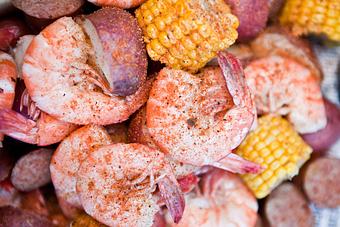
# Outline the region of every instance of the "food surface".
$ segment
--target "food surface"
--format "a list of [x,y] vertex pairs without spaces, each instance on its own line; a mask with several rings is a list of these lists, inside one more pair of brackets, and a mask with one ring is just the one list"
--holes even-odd
[[327,227],[340,226],[340,114],[340,45],[340,4],[335,0],[311,1],[299,0],[20,0],[5,0],[0,2],[0,227],[106,227],[134,226],[139,227],[278,227]]

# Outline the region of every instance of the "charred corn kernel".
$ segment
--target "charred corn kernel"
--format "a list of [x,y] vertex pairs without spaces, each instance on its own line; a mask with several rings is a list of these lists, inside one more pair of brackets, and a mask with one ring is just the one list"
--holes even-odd
[[303,140],[286,119],[273,115],[267,115],[260,118],[258,127],[254,131],[249,134],[236,151],[237,154],[250,161],[260,164],[264,169],[260,174],[245,174],[241,176],[246,183],[253,192],[257,198],[262,198],[266,196],[278,185],[283,181],[291,178],[298,173],[299,168],[309,159],[312,149]]
[[[195,72],[205,65],[209,61],[216,56],[217,52],[227,48],[234,43],[237,38],[237,28],[239,23],[236,17],[230,13],[230,9],[224,0],[216,0],[212,1],[208,0],[147,0],[136,12],[137,20],[143,31],[144,37],[147,47],[147,51],[151,59],[160,61],[170,67],[178,69],[183,69],[191,72]],[[168,59],[172,57],[178,60]],[[196,53],[191,51],[196,49]]]
[[340,0],[322,0],[324,1],[316,0],[287,0],[283,8],[282,13],[280,17],[280,23],[289,27],[295,35],[299,35],[312,33],[317,34],[324,34],[330,39],[334,41],[340,41]]

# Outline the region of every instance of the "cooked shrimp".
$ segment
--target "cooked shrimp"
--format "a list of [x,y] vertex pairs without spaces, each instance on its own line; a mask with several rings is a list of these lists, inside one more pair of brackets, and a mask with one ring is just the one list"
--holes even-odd
[[209,227],[214,226],[214,227],[237,226],[251,227],[255,225],[257,218],[257,213],[258,205],[255,198],[239,177],[231,173],[216,169],[203,177],[203,190],[202,195],[191,193],[186,198],[186,207],[182,219],[178,224],[174,224],[170,221],[167,222],[172,226],[180,227],[203,226]]
[[18,110],[20,113],[10,109],[0,109],[0,133],[4,133],[6,135],[27,143],[43,146],[53,144],[59,142],[78,127],[76,125],[57,120],[57,119],[39,110],[29,96],[25,88],[22,80],[18,80],[16,87],[16,95],[14,108]]
[[125,9],[136,7],[140,5],[141,4],[147,0],[87,0],[90,2],[100,6],[113,6]]
[[29,93],[32,99],[41,110],[60,120],[76,124],[94,124],[105,125],[124,121],[146,101],[149,92],[150,82],[145,83],[133,95],[122,97],[107,94],[108,86],[102,75],[95,71],[93,67],[87,64],[91,48],[87,41],[84,33],[80,26],[70,17],[64,17],[59,19],[47,27],[38,35],[33,40],[28,48],[24,59],[23,70],[23,77]]
[[256,110],[249,90],[246,84],[240,62],[230,54],[224,53],[219,53],[219,61],[222,71],[217,68],[207,69],[200,74],[195,76],[183,71],[166,68],[161,71],[153,85],[147,105],[147,126],[152,138],[161,150],[169,155],[176,161],[198,166],[210,165],[236,172],[256,172],[260,170],[259,166],[242,159],[235,154],[231,154],[231,150],[238,146],[246,136],[251,127],[256,116]]
[[71,205],[82,209],[82,207],[76,192],[76,182],[77,172],[81,163],[88,155],[91,152],[96,148],[105,145],[111,144],[111,140],[109,135],[103,127],[94,125],[88,125],[74,131],[66,138],[62,141],[52,156],[50,167],[51,177],[57,196],[61,198]]
[[[1,51],[0,52],[0,109],[11,109],[14,101],[15,93],[15,86],[16,82],[17,74],[16,66],[12,57],[8,54]],[[0,146],[3,139],[3,134],[0,134]]]
[[110,226],[151,226],[155,215],[159,209],[156,197],[151,196],[158,184],[159,191],[167,206],[175,222],[180,221],[184,208],[184,198],[179,186],[163,153],[144,145],[134,143],[128,144],[119,144],[121,143],[101,147],[90,153],[82,163],[78,171],[77,186],[77,191],[82,205],[87,213],[99,221]]
[[323,100],[318,77],[313,74],[310,69],[287,57],[277,56],[276,55],[266,57],[253,61],[246,67],[245,72],[247,82],[251,90],[255,97],[256,106],[259,113],[274,113],[282,115],[286,115],[295,128],[300,133],[311,133],[319,130],[325,127],[327,122]]
[[[128,136],[130,141],[136,143],[140,143],[148,146],[155,149],[160,150],[157,146],[153,141],[146,125],[146,109],[144,105],[131,120],[128,131]],[[167,156],[167,158],[173,169],[173,171],[177,179],[181,178],[185,178],[188,174],[190,179],[191,176],[192,178],[191,173],[192,173],[199,170],[199,167],[182,163],[181,162],[177,162],[174,160],[169,156]]]

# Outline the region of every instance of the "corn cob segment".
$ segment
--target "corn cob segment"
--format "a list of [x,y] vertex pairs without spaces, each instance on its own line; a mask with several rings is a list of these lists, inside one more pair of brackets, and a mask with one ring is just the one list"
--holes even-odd
[[267,115],[259,118],[259,124],[255,131],[251,132],[237,149],[235,153],[250,161],[258,163],[265,168],[264,171],[259,174],[245,174],[241,176],[248,186],[254,193],[257,198],[262,198],[266,196],[278,185],[284,180],[289,179],[298,174],[299,169],[310,157],[312,150],[303,140],[293,128],[293,126],[286,120],[280,117],[272,115]]
[[291,28],[293,34],[298,35],[306,34],[310,33],[321,34],[325,34],[331,40],[336,41],[340,41],[340,0],[322,0],[324,1],[316,0],[287,0],[283,9],[280,19],[281,24],[286,25]]
[[237,38],[238,19],[230,13],[230,8],[223,0],[149,0],[136,10],[137,20],[143,31],[144,35],[144,39],[147,45],[147,51],[151,59],[165,63],[166,65],[175,69],[183,69],[191,72],[195,72],[206,64],[210,60],[215,57],[218,51],[225,49],[234,43]]

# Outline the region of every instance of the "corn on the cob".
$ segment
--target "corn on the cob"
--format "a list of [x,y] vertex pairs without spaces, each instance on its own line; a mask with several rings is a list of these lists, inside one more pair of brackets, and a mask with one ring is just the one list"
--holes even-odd
[[312,151],[312,148],[308,146],[293,128],[293,126],[286,120],[280,117],[272,115],[267,115],[259,118],[259,126],[252,132],[251,132],[237,149],[236,153],[250,161],[252,161],[259,164],[265,168],[260,174],[245,174],[241,176],[249,187],[254,193],[257,198],[262,198],[269,194],[271,190],[272,190],[284,180],[289,179],[298,173],[299,168],[308,160]]
[[222,0],[216,0],[212,1],[208,0],[149,0],[136,10],[137,20],[143,31],[148,53],[152,60],[159,60],[166,65],[175,69],[183,69],[191,72],[195,72],[215,56],[218,51],[227,48],[234,43],[237,38],[238,19],[230,13],[230,7]]
[[296,35],[306,34],[310,33],[321,34],[325,34],[331,40],[336,41],[340,41],[340,0],[322,0],[324,1],[316,0],[287,0],[283,9],[280,19],[281,24],[286,25],[291,28],[292,32]]

